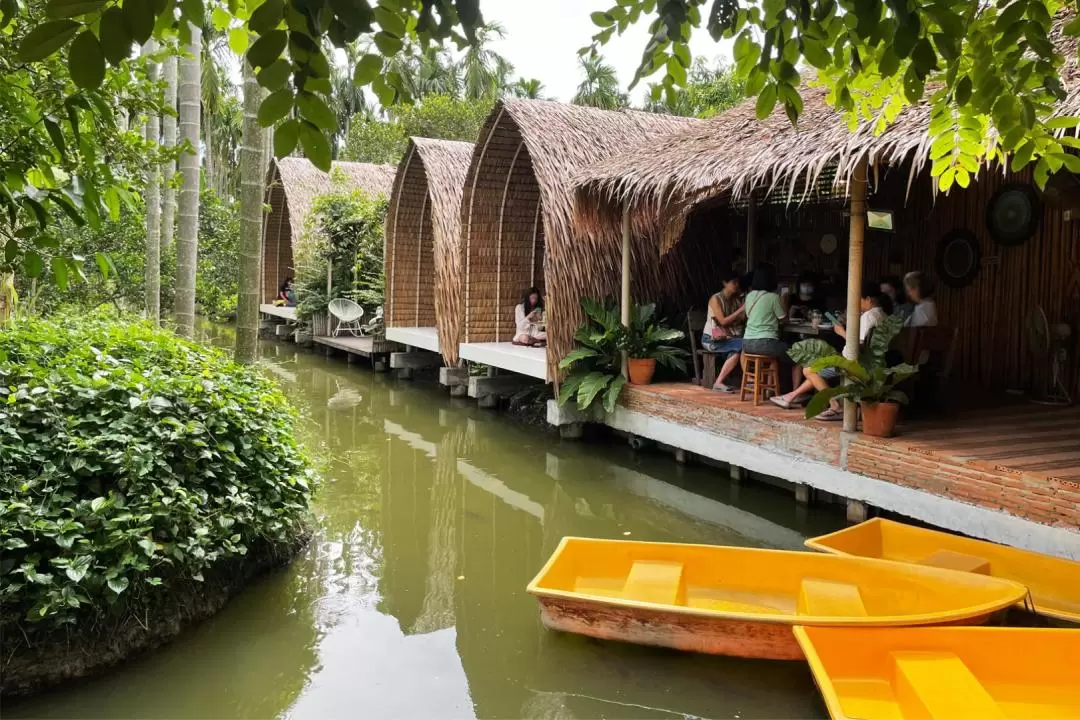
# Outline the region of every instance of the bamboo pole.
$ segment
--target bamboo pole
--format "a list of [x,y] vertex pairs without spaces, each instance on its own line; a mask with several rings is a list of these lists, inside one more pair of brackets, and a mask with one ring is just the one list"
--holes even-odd
[[[864,235],[865,231],[868,166],[866,157],[862,157],[857,162],[850,181],[850,198],[851,202],[847,290],[846,327],[846,339],[843,356],[852,360],[858,360],[860,345],[860,305],[863,276]],[[843,429],[847,432],[855,432],[857,423],[857,408],[853,401],[845,399],[844,406]]]
[[[631,320],[631,223],[630,205],[628,205],[624,208],[622,220],[622,252],[621,321],[624,328],[629,328]],[[622,364],[623,377],[628,378],[628,357],[626,351],[623,351]]]
[[752,190],[748,197],[747,216],[747,230],[745,254],[746,264],[745,272],[749,273],[753,271],[755,267],[756,241],[757,229],[757,216],[755,199]]

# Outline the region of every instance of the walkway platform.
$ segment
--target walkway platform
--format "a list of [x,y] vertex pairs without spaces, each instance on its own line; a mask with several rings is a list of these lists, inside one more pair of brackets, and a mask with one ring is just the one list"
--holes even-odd
[[398,344],[385,340],[377,340],[372,337],[354,337],[350,335],[342,335],[337,337],[325,336],[314,336],[314,343],[364,357],[371,357],[377,355],[385,355],[398,349]]
[[615,412],[607,415],[604,421],[614,428],[699,455],[828,492],[966,534],[1065,557],[1080,558],[1080,408],[1057,408],[1028,404],[966,412],[950,418],[901,426],[898,437],[881,439],[841,432],[839,424],[804,419],[801,411],[785,411],[769,403],[760,406],[690,384],[626,386]]
[[386,339],[407,346],[435,353],[440,352],[437,328],[433,327],[387,327],[385,331]]
[[278,306],[271,304],[260,304],[260,313],[266,315],[294,323],[297,319],[296,307]]
[[459,355],[462,359],[507,371],[547,381],[547,352],[545,348],[519,346],[508,342],[464,343],[459,346]]

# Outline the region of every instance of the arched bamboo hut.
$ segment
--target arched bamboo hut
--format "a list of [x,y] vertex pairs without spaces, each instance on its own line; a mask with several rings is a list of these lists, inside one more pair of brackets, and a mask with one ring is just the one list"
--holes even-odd
[[473,152],[473,143],[417,138],[410,139],[405,155],[398,167],[386,223],[385,263],[386,289],[385,317],[388,339],[442,353],[447,365],[458,364],[458,338],[461,308],[460,239],[459,225],[462,190]]
[[[582,317],[578,300],[583,296],[604,297],[619,292],[619,248],[600,247],[572,230],[572,176],[588,165],[613,155],[631,145],[701,121],[635,111],[608,111],[547,101],[507,99],[498,102],[481,130],[464,188],[461,206],[462,258],[464,286],[461,357],[545,379],[556,378],[558,360],[572,348],[574,332]],[[548,351],[510,346],[514,331],[514,309],[525,288],[537,286],[546,299]],[[508,358],[508,365],[498,365],[502,357]]]
[[[334,186],[332,175],[321,171],[305,158],[287,157],[272,161],[267,177],[266,202],[272,207],[264,222],[262,262],[262,290],[263,302],[270,303],[276,298],[280,284],[288,277],[295,274],[294,259],[295,244],[303,232],[304,224],[316,197],[331,191]],[[350,162],[334,162],[332,172],[339,171],[349,186],[374,196],[390,194],[395,170],[393,166]]]

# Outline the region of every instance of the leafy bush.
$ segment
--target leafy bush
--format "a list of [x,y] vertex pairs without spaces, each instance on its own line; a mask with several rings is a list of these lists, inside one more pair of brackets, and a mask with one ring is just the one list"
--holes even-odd
[[[200,194],[198,270],[196,280],[196,299],[202,314],[215,319],[223,319],[234,314],[239,290],[238,259],[239,231],[239,208],[237,202],[223,198],[205,186]],[[175,262],[175,250],[162,255],[172,255],[171,261]]]
[[816,393],[806,407],[806,418],[812,418],[824,411],[832,399],[844,399],[871,404],[881,402],[897,402],[903,404],[908,402],[906,394],[896,389],[898,385],[918,373],[918,367],[903,363],[888,368],[886,357],[891,343],[903,326],[903,318],[894,314],[874,328],[869,340],[863,347],[857,361],[847,359],[828,343],[819,339],[809,339],[795,343],[787,353],[797,363],[819,373],[826,368],[838,368],[844,380],[841,384]]
[[684,358],[688,352],[669,343],[685,338],[683,331],[667,327],[662,321],[656,320],[656,305],[652,303],[635,305],[632,309],[629,327],[622,329],[618,344],[621,350],[625,351],[631,359],[655,359],[659,366],[685,373],[686,369]]
[[142,324],[112,320],[99,314],[62,323],[31,319],[0,330],[0,547],[3,551],[0,563],[0,626],[7,637],[49,632],[73,624],[82,632],[106,629],[122,616],[150,614],[176,587],[202,581],[204,572],[245,556],[293,546],[304,533],[310,486],[308,462],[292,437],[296,416],[274,384],[254,370],[233,364],[226,355]]

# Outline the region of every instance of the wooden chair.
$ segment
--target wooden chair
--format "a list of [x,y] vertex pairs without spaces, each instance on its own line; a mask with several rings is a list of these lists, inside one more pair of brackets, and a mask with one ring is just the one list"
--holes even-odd
[[706,312],[691,309],[687,314],[687,326],[690,349],[694,365],[694,383],[703,387],[710,387],[717,376],[716,359],[719,354],[701,347],[700,342],[706,321]]
[[740,401],[745,401],[748,392],[752,394],[754,406],[759,405],[771,395],[779,395],[779,360],[773,356],[750,354],[743,352],[741,357],[742,371],[742,379],[740,387]]

